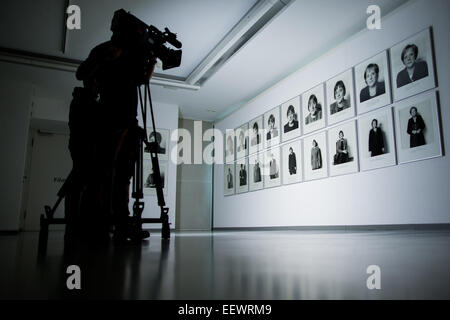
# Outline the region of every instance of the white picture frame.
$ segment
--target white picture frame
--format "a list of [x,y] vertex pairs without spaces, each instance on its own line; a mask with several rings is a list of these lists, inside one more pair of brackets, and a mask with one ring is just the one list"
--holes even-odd
[[300,96],[296,96],[288,101],[281,105],[281,116],[282,142],[290,140],[300,136],[301,134],[301,121]]
[[235,185],[236,181],[235,176],[235,163],[232,163],[228,164],[224,164],[224,196],[228,196],[236,194],[235,193]]
[[[357,138],[356,121],[352,120],[338,125],[329,129],[328,131],[329,153],[328,159],[330,166],[330,176],[335,176],[359,172],[359,166],[358,145]],[[340,147],[344,144],[344,148]]]
[[[442,156],[442,149],[437,96],[437,92],[433,91],[409,98],[395,104],[394,113],[396,133],[397,153],[398,162],[401,164],[420,160],[433,158]],[[413,137],[413,133],[414,125],[409,125],[411,117],[412,107],[416,107],[418,115],[421,117],[425,125],[425,129],[421,129],[424,144],[421,144],[420,132]],[[420,125],[416,127],[420,129]],[[411,130],[407,130],[409,126]]]
[[224,147],[225,163],[230,163],[235,161],[235,133],[233,129],[226,129],[226,132],[224,138],[225,139],[224,143]]
[[[371,170],[396,165],[396,154],[394,128],[393,114],[392,107],[388,106],[366,114],[358,119],[357,123],[358,131],[359,153],[360,165],[361,171]],[[376,130],[372,129],[376,126]]]
[[260,190],[264,188],[264,153],[260,152],[249,156],[249,160],[248,164],[249,170],[249,191],[253,191]]
[[266,149],[280,144],[281,138],[281,133],[282,135],[280,124],[280,105],[264,113],[264,146]]
[[243,157],[248,156],[249,149],[248,128],[248,123],[245,123],[245,124],[235,129],[236,159],[243,158]]
[[244,193],[249,191],[249,180],[248,159],[246,156],[245,158],[241,158],[235,161],[235,179],[236,185],[235,190],[236,194],[239,194]]
[[302,147],[302,140],[295,140],[281,146],[281,151],[282,169],[282,184],[284,185],[296,183],[299,183],[303,181],[303,170]]
[[[169,148],[170,134],[170,130],[168,129],[158,128],[156,129],[157,141],[159,140],[159,147],[157,151],[159,161],[160,160],[168,160],[169,156]],[[153,128],[149,127],[146,128],[147,138],[149,142],[155,142]],[[144,144],[144,154],[143,158],[146,159],[151,159],[150,151]]]
[[264,189],[280,186],[281,185],[282,165],[280,151],[280,147],[278,146],[270,149],[265,150],[264,155],[264,166],[263,171]]
[[326,133],[327,132],[324,131],[308,136],[303,139],[303,157],[304,179],[305,181],[309,181],[326,178],[328,177],[328,151]]
[[[152,196],[156,196],[156,189],[154,186],[152,176],[153,172],[153,168],[152,161],[144,158],[143,163],[143,191],[144,195]],[[163,194],[167,196],[168,184],[168,161],[158,161],[160,170],[161,178],[163,182]]]
[[301,95],[302,107],[302,119],[303,133],[306,134],[313,132],[320,129],[325,128],[326,124],[326,120],[327,110],[325,96],[325,85],[326,84],[322,83],[317,86],[308,90]]
[[263,142],[264,134],[263,117],[262,115],[254,119],[249,122],[249,154],[252,154],[260,151],[263,150],[264,140]]
[[326,83],[327,112],[328,125],[330,125],[346,120],[355,116],[355,105],[353,73],[351,68],[330,79]]
[[[392,75],[393,96],[396,102],[416,94],[426,91],[435,87],[436,83],[434,67],[433,51],[431,37],[431,28],[427,28],[404,40],[390,48],[390,56]],[[410,65],[414,65],[414,71],[412,74],[412,79],[406,68]]]
[[391,94],[391,79],[389,71],[389,63],[387,50],[386,50],[356,65],[354,69],[355,75],[355,84],[356,90],[355,99],[357,103],[357,115],[362,114],[390,104],[392,103]]

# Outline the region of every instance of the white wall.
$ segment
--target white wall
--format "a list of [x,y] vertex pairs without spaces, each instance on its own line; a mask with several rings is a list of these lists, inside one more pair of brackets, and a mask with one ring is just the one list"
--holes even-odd
[[[212,206],[212,165],[208,164],[183,164],[178,165],[177,178],[177,230],[192,231],[192,230],[201,231],[211,230]],[[179,127],[188,131],[193,139],[194,137],[194,120],[186,119],[180,119],[179,123]],[[212,123],[203,121],[196,122],[201,123],[202,129],[202,137],[205,131],[212,128]],[[194,162],[194,142],[191,146],[191,162]],[[202,152],[211,142],[207,141],[203,141],[203,145]]]
[[[336,177],[225,197],[223,195],[223,165],[216,165],[214,173],[214,227],[318,226],[333,225],[358,225],[450,223],[450,198],[447,193],[450,188],[450,157],[443,157],[371,171]],[[334,49],[293,74],[251,101],[242,108],[216,124],[216,127],[224,132],[226,128],[234,128],[262,114],[268,110],[292,98],[406,38],[429,26],[433,27],[434,43],[440,98],[444,152],[449,149],[450,133],[447,128],[450,123],[450,90],[450,62],[448,58],[450,51],[449,23],[450,2],[446,0],[412,0],[386,17],[382,17],[382,29],[374,31],[364,30]]]
[[22,192],[22,183],[24,174],[31,104],[31,96],[32,88],[29,84],[6,80],[2,78],[0,80],[0,146],[2,155],[0,159],[0,230],[17,231],[19,227]]

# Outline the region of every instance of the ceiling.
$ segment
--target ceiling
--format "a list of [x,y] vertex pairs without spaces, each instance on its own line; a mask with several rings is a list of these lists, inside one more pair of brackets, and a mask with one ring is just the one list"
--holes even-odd
[[186,79],[231,30],[241,21],[245,20],[249,11],[263,1],[271,3],[282,2],[285,7],[259,30],[196,90],[177,89],[158,85],[151,85],[153,101],[179,105],[182,118],[209,120],[218,120],[244,104],[279,81],[333,48],[364,28],[368,17],[366,10],[369,5],[376,4],[380,6],[382,15],[389,13],[408,0],[277,0],[126,0],[69,0],[70,4],[77,4],[81,10],[81,30],[68,30],[66,37],[66,51],[62,53],[65,1],[57,0],[3,0],[0,14],[0,46],[53,56],[80,60],[84,60],[94,46],[109,39],[111,34],[109,30],[111,19],[115,10],[123,8],[147,23],[152,24],[161,30],[165,27],[176,33],[183,46],[183,59],[180,67],[164,71],[156,70],[158,77],[175,77],[182,80]]

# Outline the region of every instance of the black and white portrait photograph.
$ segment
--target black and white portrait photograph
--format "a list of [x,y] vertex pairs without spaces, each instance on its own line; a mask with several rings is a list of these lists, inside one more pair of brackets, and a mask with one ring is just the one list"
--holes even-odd
[[248,162],[248,158],[247,157],[245,158],[237,159],[235,167],[236,189],[236,194],[247,192],[249,191],[249,177]]
[[286,102],[281,105],[282,132],[282,140],[283,142],[300,136],[301,132],[300,115],[300,96],[298,96]]
[[235,165],[236,164],[233,163],[229,164],[224,164],[224,195],[226,196],[233,195],[235,191]]
[[255,119],[249,122],[249,154],[252,154],[262,150],[263,148],[263,116],[260,116]]
[[249,191],[253,191],[263,189],[264,185],[263,186],[263,182],[264,158],[263,160],[264,154],[261,152],[249,156]]
[[394,135],[394,130],[392,109],[390,106],[367,114],[358,119],[358,127],[360,166],[363,171],[396,165],[396,157]]
[[[153,168],[152,161],[145,159],[143,165],[143,187],[144,195],[156,195],[156,191],[155,186],[156,188],[155,176]],[[159,163],[160,175],[162,183],[164,195],[167,195],[168,170],[168,161],[160,161]]]
[[281,166],[280,147],[274,147],[264,152],[264,171],[263,169],[264,188],[268,188],[277,186],[281,185]]
[[435,87],[435,80],[433,59],[431,37],[431,29],[428,28],[393,46],[390,50],[392,76],[393,91],[395,102],[400,100]]
[[[170,130],[157,128],[154,133],[153,128],[147,128],[148,142],[157,142],[158,144],[157,152],[159,160],[168,160],[169,148],[170,134]],[[144,147],[144,156],[147,160],[151,158],[150,154],[150,150],[146,147]]]
[[236,149],[236,156],[237,158],[241,158],[247,156],[249,151],[248,140],[249,136],[248,135],[248,123],[245,123],[245,124],[235,129]]
[[397,142],[398,162],[402,163],[434,157],[442,155],[442,151],[440,137],[440,131],[438,118],[437,101],[436,91],[422,94],[400,102],[395,105],[395,117]]
[[330,172],[330,176],[334,176],[339,175],[357,172],[359,168],[358,165],[358,159],[357,140],[356,123],[355,121],[351,121],[332,128],[328,130],[329,152]]
[[235,134],[234,130],[230,129],[226,130],[224,147],[225,151],[225,162],[228,163],[233,162],[235,159],[235,143],[234,145],[235,138]]
[[350,118],[355,115],[355,100],[353,94],[354,90],[352,69],[350,69],[331,79],[326,82],[326,88],[328,112],[328,125],[333,124]]
[[302,94],[302,108],[303,122],[302,120],[303,128],[303,133],[306,134],[325,127],[326,123],[325,117],[326,117],[324,84],[323,83],[307,91]]
[[303,156],[304,178],[305,181],[314,180],[328,177],[327,145],[326,132],[322,132],[303,138]]
[[301,182],[303,179],[303,174],[302,165],[303,167],[302,155],[301,140],[296,140],[289,143],[283,145],[281,148],[282,157],[281,158],[283,162],[282,179],[282,184],[289,184]]
[[361,114],[389,104],[391,103],[389,67],[388,66],[388,58],[387,51],[384,51],[371,58],[355,66],[355,78],[357,109],[357,113]]
[[280,121],[280,106],[278,106],[264,114],[264,133],[265,149],[279,144],[281,140],[280,139],[281,134]]

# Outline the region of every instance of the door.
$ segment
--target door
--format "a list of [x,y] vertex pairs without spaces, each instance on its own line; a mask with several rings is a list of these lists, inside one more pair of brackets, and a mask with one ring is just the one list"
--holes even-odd
[[[45,213],[44,208],[45,205],[53,206],[57,199],[57,193],[66,179],[72,167],[72,162],[68,148],[68,142],[69,136],[63,134],[45,133],[38,130],[33,139],[32,153],[30,175],[29,195],[24,227],[25,231],[38,231],[40,228],[40,216]],[[62,201],[57,210],[54,217],[64,218],[64,201]],[[64,229],[63,225],[51,226],[51,229]]]

